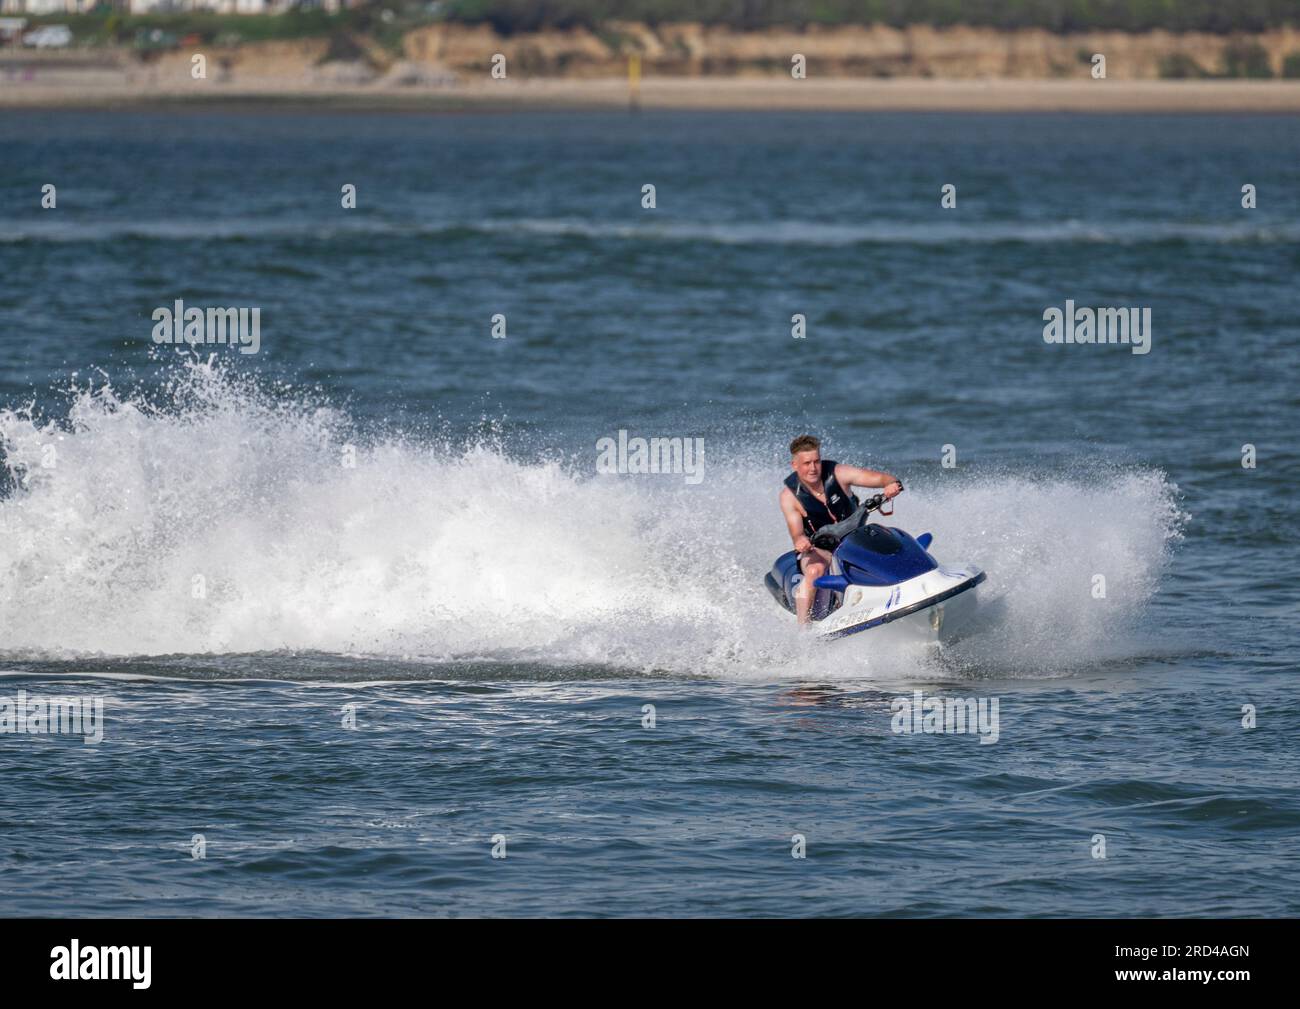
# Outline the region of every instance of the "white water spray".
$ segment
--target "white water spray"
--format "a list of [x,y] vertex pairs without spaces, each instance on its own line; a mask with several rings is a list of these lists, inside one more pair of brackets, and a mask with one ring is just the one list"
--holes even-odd
[[[415,443],[399,437],[356,438],[345,415],[280,387],[274,397],[204,365],[191,363],[171,386],[171,401],[160,408],[100,386],[76,393],[67,422],[54,423],[21,411],[0,411],[0,444],[13,485],[0,503],[0,654],[51,657],[220,653],[303,650],[454,661],[481,659],[733,677],[891,676],[906,659],[852,639],[827,647],[798,634],[760,584],[772,558],[789,547],[776,503],[781,472],[711,453],[708,479],[694,487],[679,479],[595,474],[594,448],[572,465],[515,458],[497,447]],[[1153,594],[1181,520],[1173,489],[1160,473],[1129,469],[1089,479],[1059,475],[969,478],[944,475],[912,480],[891,524],[935,535],[934,551],[942,560],[980,564],[990,573],[984,595],[999,602],[999,623],[962,654],[978,666],[1041,676],[1083,661],[1135,626]],[[1106,599],[1092,598],[1093,575],[1106,575]],[[355,467],[342,462],[355,440]],[[53,444],[56,464],[42,466]]]

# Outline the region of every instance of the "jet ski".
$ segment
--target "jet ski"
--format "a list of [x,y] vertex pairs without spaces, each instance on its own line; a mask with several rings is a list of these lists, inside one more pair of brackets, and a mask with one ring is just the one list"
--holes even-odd
[[[884,516],[893,514],[881,510],[886,497],[877,495],[862,502],[850,517],[819,529],[810,539],[813,545],[832,554],[829,572],[818,578],[811,614],[811,629],[829,638],[839,638],[878,628],[893,627],[892,637],[900,634],[925,643],[951,643],[970,627],[976,604],[976,587],[985,581],[986,573],[973,565],[941,566],[928,551],[933,538],[929,531],[915,538],[902,530],[866,520],[875,511]],[[764,583],[780,606],[795,614],[795,592],[804,578],[794,550],[778,556]]]

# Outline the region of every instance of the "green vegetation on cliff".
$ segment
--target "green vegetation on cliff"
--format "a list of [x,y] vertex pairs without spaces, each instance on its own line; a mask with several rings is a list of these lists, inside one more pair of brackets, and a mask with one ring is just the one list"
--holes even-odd
[[744,30],[784,25],[883,24],[896,27],[919,24],[938,26],[970,25],[1009,29],[1041,28],[1057,32],[1109,29],[1136,31],[1155,29],[1216,32],[1259,31],[1288,24],[1300,24],[1300,0],[449,0],[443,14],[449,20],[490,23],[503,35],[543,28],[596,27],[608,20],[633,20],[654,24],[679,21],[705,22]]
[[96,44],[129,42],[142,32],[200,36],[203,42],[317,37],[341,30],[366,33],[392,45],[404,30],[438,20],[488,24],[504,35],[546,29],[585,28],[598,31],[608,20],[641,21],[653,26],[673,22],[699,22],[745,31],[786,25],[791,27],[883,24],[894,28],[923,24],[939,27],[963,25],[1004,29],[1040,28],[1059,33],[1090,30],[1256,32],[1287,25],[1300,25],[1300,0],[440,0],[372,0],[361,7],[332,14],[304,8],[279,15],[245,16],[196,12],[125,15],[103,9],[82,15],[53,14],[31,19],[35,24],[59,22],[71,25],[78,42]]

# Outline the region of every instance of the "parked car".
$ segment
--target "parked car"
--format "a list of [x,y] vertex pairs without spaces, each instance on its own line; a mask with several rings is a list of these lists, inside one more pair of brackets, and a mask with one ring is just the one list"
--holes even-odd
[[69,27],[65,25],[49,25],[39,27],[23,36],[23,45],[40,49],[61,48],[69,46],[72,42],[73,36]]

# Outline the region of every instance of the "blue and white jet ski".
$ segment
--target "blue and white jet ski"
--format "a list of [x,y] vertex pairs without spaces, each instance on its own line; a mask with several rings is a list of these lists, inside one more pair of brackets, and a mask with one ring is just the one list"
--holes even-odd
[[[812,630],[833,639],[888,626],[916,641],[945,643],[957,639],[968,627],[977,604],[975,588],[987,579],[982,569],[969,565],[943,567],[927,552],[933,537],[928,531],[915,539],[903,530],[866,521],[886,500],[881,494],[862,502],[850,517],[820,529],[811,538],[812,545],[832,553],[830,571],[815,581],[816,591],[810,616]],[[795,614],[795,591],[804,579],[794,550],[779,556],[764,580],[767,588],[782,607]]]

